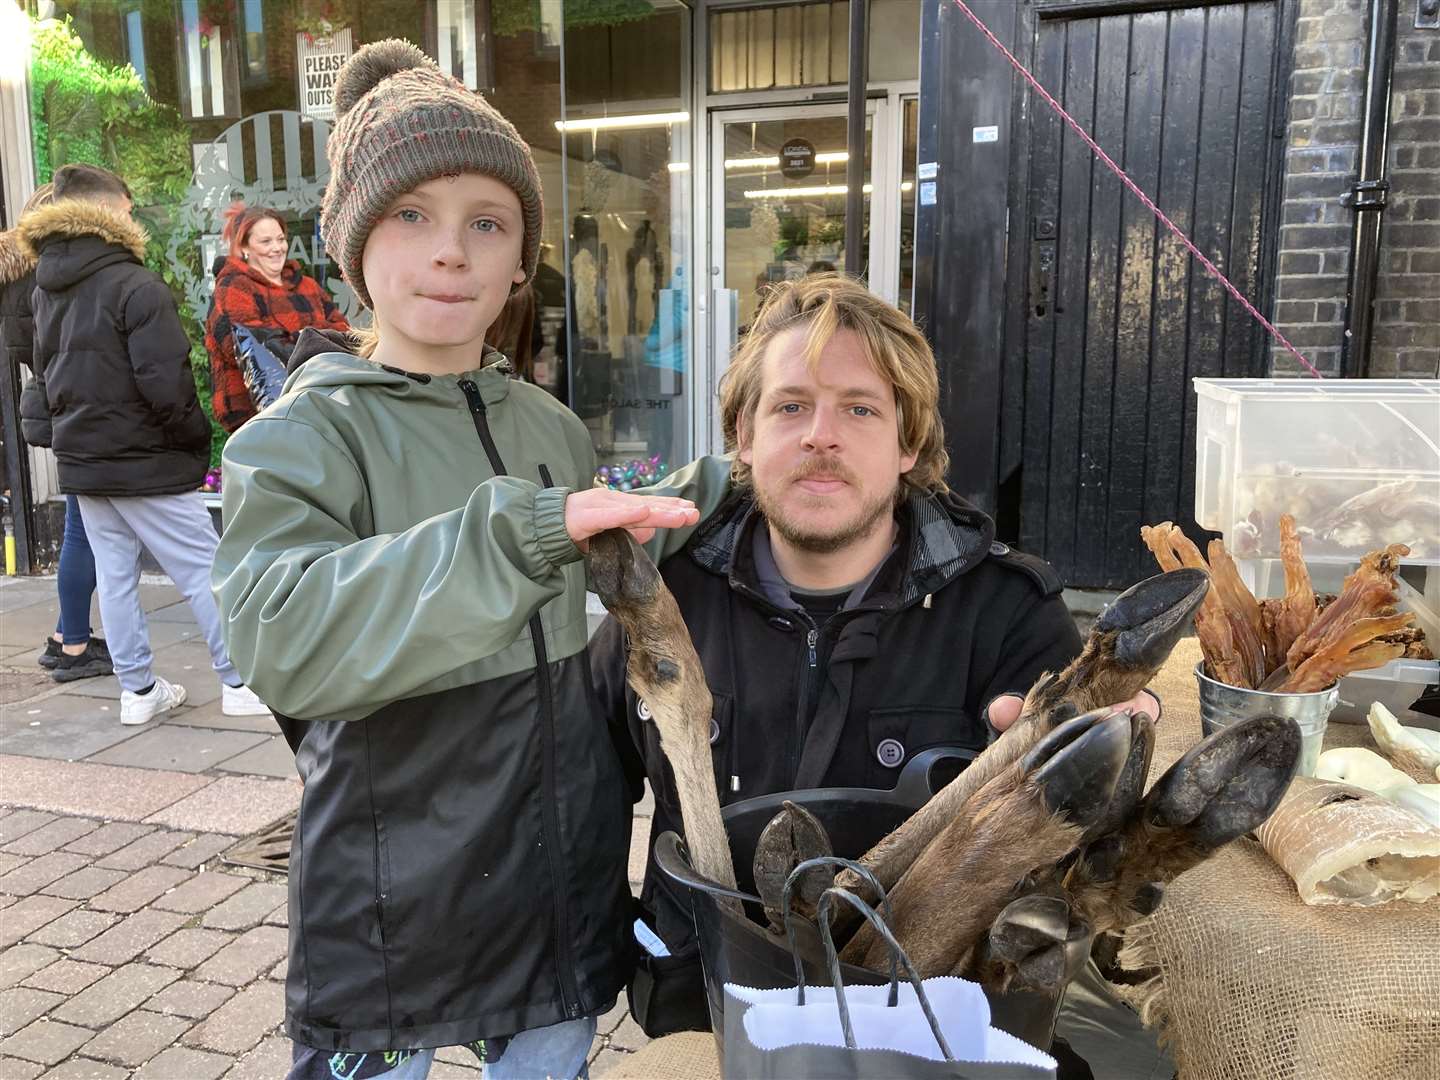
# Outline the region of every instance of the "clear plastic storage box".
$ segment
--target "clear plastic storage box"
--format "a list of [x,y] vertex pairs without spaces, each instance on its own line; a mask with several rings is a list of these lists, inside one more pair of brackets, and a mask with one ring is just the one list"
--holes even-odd
[[1287,511],[1295,516],[1306,562],[1354,562],[1367,552],[1397,542],[1412,548],[1407,562],[1440,565],[1440,380],[1194,379],[1197,396],[1197,470],[1195,518],[1202,527],[1222,533],[1236,559],[1269,559],[1279,557],[1279,516]]

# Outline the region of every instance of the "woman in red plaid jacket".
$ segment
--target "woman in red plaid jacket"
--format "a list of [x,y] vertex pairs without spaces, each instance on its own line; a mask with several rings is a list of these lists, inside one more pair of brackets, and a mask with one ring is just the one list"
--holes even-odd
[[215,290],[207,321],[206,344],[210,357],[215,421],[228,432],[233,432],[257,413],[244,380],[235,352],[233,329],[239,324],[254,330],[278,331],[292,342],[305,327],[346,331],[350,327],[335,303],[314,279],[302,273],[298,261],[287,260],[288,242],[283,217],[275,210],[236,204],[227,211],[222,239],[229,244],[229,254],[217,272]]

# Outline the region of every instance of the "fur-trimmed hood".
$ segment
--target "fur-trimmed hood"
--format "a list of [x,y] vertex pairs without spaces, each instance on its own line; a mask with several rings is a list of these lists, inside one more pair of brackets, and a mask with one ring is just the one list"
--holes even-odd
[[0,232],[0,287],[19,280],[35,268],[35,257],[33,252],[23,240],[17,228]]
[[105,266],[128,261],[143,263],[147,237],[142,227],[130,218],[99,204],[77,199],[65,199],[26,215],[17,226],[21,239],[37,256],[36,273],[37,283],[41,288],[56,290],[68,288]]

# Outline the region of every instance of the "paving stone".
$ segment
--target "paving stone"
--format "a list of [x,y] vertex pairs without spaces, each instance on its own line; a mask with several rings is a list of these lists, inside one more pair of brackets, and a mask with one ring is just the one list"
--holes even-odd
[[598,1037],[608,1036],[615,1031],[629,1014],[627,1001],[622,995],[611,1010],[598,1018],[596,1028]]
[[137,839],[97,862],[99,867],[127,870],[137,870],[156,862],[190,840],[194,834],[185,832],[165,831],[154,831]]
[[103,825],[93,832],[65,846],[66,850],[97,857],[109,854],[154,830],[154,826],[129,822],[111,822]]
[[150,949],[147,959],[153,962],[185,970],[193,968],[207,959],[233,939],[234,935],[219,931],[196,928],[183,928]]
[[225,1074],[224,1080],[276,1080],[286,1075],[292,1064],[291,1040],[281,1035],[273,1035],[267,1037],[256,1047],[248,1053]]
[[288,902],[282,902],[282,904],[265,916],[263,922],[267,925],[288,926]]
[[180,976],[172,969],[151,965],[133,963],[117,969],[54,1011],[55,1018],[65,1022],[97,1027],[112,1023],[142,1003]]
[[20,809],[8,814],[4,819],[0,819],[0,846],[8,846],[26,834],[47,824],[55,819],[55,815],[36,810]]
[[211,909],[246,887],[249,883],[248,879],[235,875],[212,871],[199,873],[163,895],[155,899],[154,907],[193,914]]
[[480,1061],[472,1051],[466,1047],[458,1046],[447,1046],[436,1051],[435,1062],[466,1067],[477,1072],[480,1070]]
[[80,909],[70,911],[29,935],[27,940],[34,943],[53,946],[64,949],[71,949],[79,947],[119,921],[120,916],[110,913]]
[[297,774],[295,753],[281,735],[276,734],[257,745],[227,760],[219,767],[222,771],[269,776],[282,779],[294,778]]
[[127,877],[127,871],[105,869],[94,866],[86,866],[44,887],[42,891],[46,894],[81,900],[89,899],[109,889]]
[[0,949],[6,948],[69,911],[77,905],[75,901],[57,897],[39,895],[25,897],[8,906],[5,910],[4,917],[0,919]]
[[299,808],[301,786],[299,780],[275,780],[256,777],[230,775],[220,779],[148,817],[146,821],[181,829],[250,835]]
[[170,723],[165,723],[94,756],[90,760],[106,764],[196,773],[217,767],[222,763],[266,741],[266,737],[257,733],[238,732],[186,727]]
[[180,848],[167,855],[159,861],[165,864],[194,870],[213,859],[236,843],[237,837],[219,834],[208,833],[195,838]]
[[6,709],[14,714],[13,720],[0,730],[0,751],[7,754],[76,762],[136,736],[136,729],[120,725],[118,705],[110,705],[110,712],[103,711],[95,699],[87,695],[91,688],[75,688],[58,695],[23,703]]
[[477,1080],[482,1074],[479,1069],[468,1068],[454,1063],[442,1063],[437,1061],[430,1069],[428,1076],[432,1080]]
[[11,853],[29,856],[39,856],[62,847],[96,830],[99,826],[99,822],[83,818],[59,818],[28,833],[16,840],[5,844],[4,849]]
[[232,987],[211,983],[201,983],[189,980],[182,980],[172,984],[150,999],[145,1006],[150,1010],[195,1019],[207,1016],[236,993]]
[[151,1060],[142,1068],[131,1076],[133,1080],[217,1080],[231,1063],[230,1059],[222,1055],[181,1047],[172,1047]]
[[195,977],[201,980],[219,982],[234,986],[244,985],[257,977],[287,952],[288,932],[279,928],[260,926],[246,932],[219,952],[195,971]]
[[243,930],[260,924],[268,915],[286,902],[287,886],[267,883],[254,883],[206,913],[201,925],[218,929]]
[[186,918],[182,914],[153,910],[144,910],[129,916],[72,953],[73,959],[115,965],[125,964],[184,924]]
[[7,988],[19,984],[32,974],[45,968],[60,958],[60,954],[54,949],[39,945],[27,943],[0,952],[0,988]]
[[57,880],[86,865],[88,861],[85,857],[74,853],[53,851],[32,860],[26,864],[11,871],[0,878],[0,892],[18,896],[28,896]]
[[284,983],[288,976],[288,957],[284,957],[268,972],[268,978],[274,981]]
[[[4,797],[11,802],[56,813],[117,821],[138,821],[215,781],[210,777],[191,774],[4,754],[0,754],[0,774],[5,777]],[[116,723],[115,728],[132,733],[134,728],[122,728]]]
[[16,902],[18,898],[7,894],[0,893],[0,911]]
[[44,1066],[17,1058],[5,1056],[0,1056],[0,1076],[7,1080],[33,1080],[45,1070]]
[[30,861],[29,857],[10,853],[0,852],[0,876],[7,874],[11,871],[24,865]]
[[282,1022],[284,1011],[284,988],[274,983],[263,982],[244,988],[200,1024],[187,1033],[182,1040],[186,1045],[213,1050],[235,1056],[249,1050]]
[[41,1080],[125,1080],[129,1075],[128,1070],[88,1058],[79,1057],[68,1059],[42,1075]]
[[117,911],[123,913],[133,912],[150,903],[172,888],[189,878],[190,873],[179,868],[163,866],[150,866],[126,877],[126,879],[90,900],[89,905],[92,909]]
[[29,976],[23,983],[27,986],[68,995],[76,994],[106,975],[111,969],[102,965],[86,963],[64,958]]
[[13,987],[0,992],[0,1036],[10,1036],[66,999],[63,994],[34,988]]
[[227,716],[223,713],[222,702],[215,699],[209,703],[174,713],[172,722],[180,725],[221,730],[253,732],[264,735],[274,734],[277,730],[277,723],[272,715],[238,716]]
[[589,1071],[591,1077],[597,1080],[625,1062],[632,1056],[631,1052],[608,1048],[600,1052],[590,1066]]
[[617,1029],[611,1033],[608,1040],[611,1047],[633,1051],[637,1050],[646,1045],[650,1040],[639,1027],[637,1022],[627,1014]]
[[172,1046],[192,1023],[188,1019],[140,1009],[125,1015],[105,1029],[85,1047],[86,1055],[116,1062],[134,1068],[140,1066],[165,1049]]
[[54,1065],[67,1058],[93,1037],[94,1033],[87,1029],[52,1020],[41,1019],[32,1023],[7,1039],[5,1049],[7,1054],[46,1065]]

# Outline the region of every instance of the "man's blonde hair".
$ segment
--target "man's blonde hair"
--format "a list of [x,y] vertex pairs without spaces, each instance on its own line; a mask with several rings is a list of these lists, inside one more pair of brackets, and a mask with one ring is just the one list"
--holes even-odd
[[[752,419],[757,408],[763,381],[764,358],[772,340],[790,329],[809,326],[803,354],[814,372],[824,347],[838,331],[849,330],[857,335],[872,366],[893,386],[901,453],[917,455],[915,465],[902,476],[901,498],[911,491],[934,493],[948,491],[945,476],[949,462],[938,405],[938,376],[931,347],[913,321],[892,305],[875,296],[861,283],[840,273],[823,273],[777,284],[767,293],[755,320],[737,350],[721,384],[721,409],[726,450],[738,451],[740,418]],[[736,457],[733,475],[736,484],[749,483],[751,469]]]

